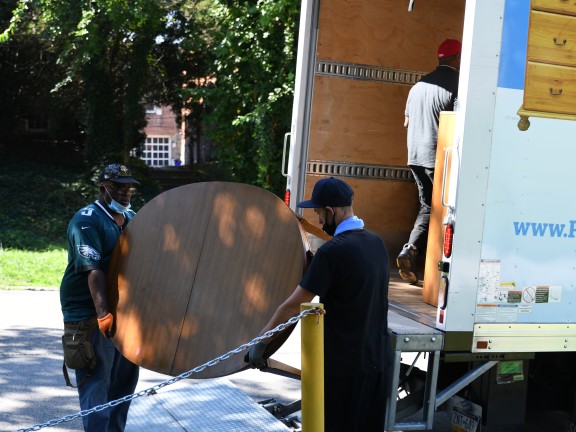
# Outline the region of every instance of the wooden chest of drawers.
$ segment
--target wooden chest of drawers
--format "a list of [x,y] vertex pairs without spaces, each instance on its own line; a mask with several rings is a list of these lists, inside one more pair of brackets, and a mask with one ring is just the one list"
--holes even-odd
[[524,96],[523,105],[518,112],[520,119],[518,126],[520,130],[527,130],[530,124],[528,118],[532,116],[550,118],[576,120],[576,0],[532,0],[530,14]]

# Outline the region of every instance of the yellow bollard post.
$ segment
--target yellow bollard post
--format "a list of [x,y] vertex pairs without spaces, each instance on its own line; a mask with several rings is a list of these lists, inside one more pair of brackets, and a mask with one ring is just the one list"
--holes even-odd
[[[301,381],[302,403],[301,409],[302,415],[302,432],[324,432],[324,322],[324,318],[323,314],[316,315],[312,314],[305,317],[301,320]],[[301,306],[301,312],[308,309],[316,308],[323,309],[323,304],[317,303],[303,303]]]

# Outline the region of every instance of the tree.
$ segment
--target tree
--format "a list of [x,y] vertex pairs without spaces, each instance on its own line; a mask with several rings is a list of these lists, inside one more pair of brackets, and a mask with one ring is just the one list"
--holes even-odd
[[298,0],[261,0],[253,1],[230,0],[214,0],[209,10],[212,29],[210,43],[212,53],[215,57],[211,73],[216,82],[208,87],[194,88],[189,92],[196,98],[203,97],[210,110],[206,115],[207,131],[213,142],[217,143],[220,162],[230,173],[235,180],[253,184],[280,193],[282,180],[281,171],[282,136],[289,130],[293,94],[298,14]]
[[49,59],[50,78],[41,87],[59,102],[59,106],[73,106],[86,138],[86,155],[92,165],[100,164],[99,158],[127,158],[131,150],[143,142],[142,129],[145,123],[144,102],[170,105],[178,115],[186,108],[190,114],[186,118],[189,131],[204,128],[218,150],[219,162],[234,180],[254,184],[280,193],[282,180],[280,163],[283,134],[289,130],[293,90],[299,1],[294,0],[82,0],[75,2],[64,0],[12,0],[10,15],[0,7],[5,30],[0,36],[0,46],[21,46],[28,37]]
[[[181,8],[182,2],[178,0],[96,0],[73,2],[62,0],[20,0],[16,5],[11,23],[0,39],[6,41],[26,35],[40,40],[55,58],[55,64],[59,66],[59,79],[52,89],[52,93],[62,93],[69,89],[81,90],[83,103],[76,107],[85,127],[86,153],[89,162],[98,163],[99,159],[120,158],[126,160],[131,151],[143,142],[142,130],[145,125],[144,103],[146,99],[165,99],[180,92],[182,80],[166,78],[165,64],[182,62],[187,56],[178,57],[183,51],[176,49],[160,51],[157,46],[177,45],[181,38],[173,28],[188,29],[187,23],[173,26],[175,16],[182,20],[186,17],[173,13]],[[169,54],[177,57],[168,59]]]
[[[13,33],[9,39],[5,39],[0,45],[0,99],[2,103],[0,107],[0,127],[2,131],[1,138],[2,146],[7,142],[13,142],[19,129],[34,115],[38,118],[51,116],[52,120],[49,125],[51,134],[58,139],[70,139],[76,131],[73,119],[73,112],[68,108],[78,104],[79,100],[76,92],[69,92],[63,91],[57,96],[51,91],[61,78],[64,69],[58,63],[53,49],[47,41],[40,38],[35,32],[19,31]],[[7,28],[12,17],[12,11],[16,6],[16,1],[5,2],[0,5],[0,28]],[[21,28],[28,28],[33,17],[28,15],[25,19],[20,19]]]

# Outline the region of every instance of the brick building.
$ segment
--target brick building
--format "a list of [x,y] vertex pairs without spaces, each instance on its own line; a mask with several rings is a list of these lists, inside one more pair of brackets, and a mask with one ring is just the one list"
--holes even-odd
[[187,154],[187,141],[184,123],[180,124],[176,124],[176,116],[169,107],[163,106],[147,106],[146,111],[147,125],[144,130],[146,138],[141,159],[145,161],[149,167],[159,168],[169,166],[177,166],[189,163],[189,157]]

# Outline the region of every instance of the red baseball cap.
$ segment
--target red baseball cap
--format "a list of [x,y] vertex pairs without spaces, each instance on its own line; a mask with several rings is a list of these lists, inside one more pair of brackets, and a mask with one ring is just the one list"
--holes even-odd
[[462,45],[460,41],[453,39],[447,39],[442,42],[438,48],[438,58],[450,57],[461,53]]

